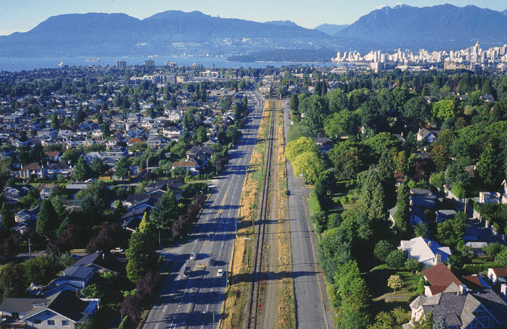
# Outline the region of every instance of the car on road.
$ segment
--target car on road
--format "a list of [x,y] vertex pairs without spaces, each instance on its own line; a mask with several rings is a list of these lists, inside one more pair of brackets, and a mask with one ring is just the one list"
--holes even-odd
[[196,260],[197,259],[197,255],[194,251],[192,254],[191,252],[190,259],[191,260]]
[[225,273],[226,272],[222,269],[218,269],[217,272],[217,277],[223,277]]
[[190,266],[189,266],[185,267],[185,269],[183,275],[185,277],[189,277],[191,273],[191,271]]
[[209,259],[209,264],[210,266],[214,266],[216,263],[216,261],[212,258]]

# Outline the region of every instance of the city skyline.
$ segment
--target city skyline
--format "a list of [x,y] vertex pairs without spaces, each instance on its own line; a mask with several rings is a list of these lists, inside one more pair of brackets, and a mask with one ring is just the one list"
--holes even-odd
[[75,1],[57,0],[50,0],[42,2],[38,0],[24,0],[20,1],[4,3],[0,8],[0,35],[8,35],[14,32],[27,32],[50,17],[64,14],[98,12],[105,13],[124,13],[130,16],[142,19],[167,10],[180,10],[185,12],[200,11],[207,15],[241,19],[262,22],[282,20],[289,20],[303,27],[312,29],[322,24],[352,24],[362,16],[366,15],[375,10],[387,6],[393,7],[402,4],[417,7],[424,7],[440,5],[447,3],[459,7],[470,5],[500,11],[507,9],[504,1],[497,0],[491,1],[479,1],[469,0],[465,1],[453,0],[446,1],[432,0],[423,2],[419,0],[408,0],[401,2],[397,0],[359,0],[355,2],[325,0],[315,3],[299,0],[292,1],[286,0],[279,0],[274,3],[266,0],[261,0],[254,3],[225,0],[218,0],[213,3],[201,0],[194,0],[178,3],[168,3],[162,0],[148,0],[141,3],[131,0],[79,0]]

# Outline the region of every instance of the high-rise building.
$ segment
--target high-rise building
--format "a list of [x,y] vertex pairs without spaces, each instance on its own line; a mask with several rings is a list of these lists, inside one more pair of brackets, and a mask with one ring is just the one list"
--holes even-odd
[[145,62],[145,66],[148,67],[154,67],[155,65],[154,60],[149,59],[151,60],[146,60]]
[[116,62],[116,68],[120,69],[122,68],[126,68],[126,61],[118,60]]

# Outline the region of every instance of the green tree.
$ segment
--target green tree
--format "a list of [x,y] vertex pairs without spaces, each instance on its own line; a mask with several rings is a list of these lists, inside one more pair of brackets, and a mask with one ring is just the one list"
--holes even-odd
[[507,267],[507,249],[505,248],[497,254],[495,258],[495,261],[501,265],[503,267]]
[[504,167],[502,165],[498,156],[498,152],[490,142],[484,150],[480,156],[479,161],[476,167],[477,172],[484,182],[487,187],[493,188],[499,185],[499,183],[505,178]]
[[394,176],[395,170],[395,165],[393,159],[393,150],[385,150],[382,154],[377,167],[377,171],[384,191],[386,207],[391,208],[396,202],[396,181]]
[[375,245],[374,252],[374,257],[381,261],[381,262],[385,262],[387,257],[392,251],[397,249],[388,241],[386,240],[381,240]]
[[362,183],[359,205],[359,208],[367,215],[368,219],[373,220],[377,220],[381,222],[385,221],[387,218],[387,212],[383,188],[376,170],[370,170],[365,173],[365,177]]
[[99,286],[95,283],[91,283],[86,286],[86,287],[82,289],[80,293],[82,297],[87,298],[100,298],[104,297],[105,294]]
[[492,95],[495,99],[496,97],[496,92],[494,88],[493,87],[491,79],[487,79],[484,83],[481,91],[483,95]]
[[55,258],[43,256],[38,256],[28,260],[23,263],[23,265],[28,282],[33,283],[39,285],[47,285],[56,275],[60,268],[59,264],[58,264],[52,260]]
[[51,126],[50,124],[51,129],[59,130],[60,128],[60,123],[58,117],[56,113],[53,113],[51,117]]
[[168,190],[156,203],[150,214],[150,220],[158,227],[169,230],[174,222],[177,218],[178,214],[177,202],[172,190]]
[[24,268],[22,264],[14,263],[6,263],[0,270],[0,285],[2,292],[3,298],[8,298],[23,297],[25,291],[29,284],[25,275]]
[[337,88],[338,89],[333,89],[332,91],[328,92],[326,96],[328,100],[329,106],[330,111],[334,113],[335,112],[339,112],[348,108],[348,100],[346,94],[341,89]]
[[349,142],[338,143],[328,154],[328,156],[334,165],[335,172],[339,181],[356,179],[356,177],[359,173],[368,168],[368,160],[369,156],[368,151],[362,144]]
[[205,127],[203,126],[199,126],[196,133],[196,141],[201,144],[202,144],[208,140],[207,131]]
[[426,101],[423,97],[418,96],[410,99],[404,104],[403,108],[402,113],[405,117],[413,120],[417,122],[421,122],[425,120],[429,119],[429,109],[428,105]]
[[410,271],[413,276],[414,272],[416,272],[421,271],[423,267],[422,263],[419,263],[416,259],[410,258],[405,262],[405,268]]
[[126,157],[122,156],[116,163],[114,167],[116,174],[116,176],[120,177],[122,179],[128,175],[130,167],[130,162]]
[[302,137],[306,137],[312,139],[315,137],[314,134],[310,128],[303,122],[298,122],[292,125],[291,125],[287,134],[287,143],[297,140]]
[[492,242],[494,243],[490,243],[481,249],[487,254],[489,258],[494,259],[499,253],[505,249],[504,245],[498,242]]
[[15,222],[14,217],[12,213],[7,207],[5,203],[3,203],[1,210],[0,208],[1,223],[1,227],[2,231],[7,232],[7,230],[14,226]]
[[354,113],[347,110],[342,110],[342,111],[334,113],[328,116],[324,120],[324,129],[326,136],[330,138],[335,140],[342,136],[349,135],[353,135],[357,133],[358,122],[357,121],[357,117]]
[[323,233],[318,245],[320,263],[327,282],[334,282],[334,277],[341,265],[347,263],[351,258],[351,248],[350,243],[347,238],[343,235],[343,231],[339,227],[337,228],[329,229]]
[[437,224],[437,237],[442,244],[448,246],[452,247],[456,247],[459,241],[463,240],[465,233],[467,225],[466,223],[467,217],[466,213],[462,212],[458,212],[453,219],[447,219],[442,222]]
[[41,203],[40,212],[39,210],[38,217],[36,227],[36,232],[47,239],[51,239],[55,237],[56,231],[60,225],[60,221],[56,212],[50,200],[45,198]]
[[306,182],[314,183],[319,175],[325,168],[324,163],[317,153],[311,152],[303,152],[296,157],[292,163],[294,170],[294,174],[297,176],[301,174],[304,178]]
[[71,164],[77,164],[78,160],[80,157],[82,152],[78,149],[74,148],[65,151],[62,156],[62,160],[69,162],[69,160]]
[[422,237],[426,238],[429,236],[428,229],[427,225],[423,222],[420,222],[416,224],[414,228],[414,237]]
[[389,267],[392,268],[396,269],[400,269],[404,267],[407,260],[407,256],[405,252],[397,249],[398,250],[394,250],[391,252],[389,254],[386,258],[386,262]]
[[394,216],[395,222],[395,227],[402,237],[408,237],[411,231],[410,220],[410,190],[408,182],[404,182],[398,190],[397,201],[397,210]]
[[424,314],[417,320],[414,319],[412,329],[433,329],[434,324],[433,317],[433,311],[429,312],[431,313]]
[[79,157],[79,158],[74,169],[73,176],[76,180],[80,181],[84,181],[90,178],[91,178],[91,170],[88,164],[83,157]]
[[97,159],[94,159],[90,167],[90,169],[94,178],[97,178],[101,176],[104,172],[104,165],[100,159],[99,158],[95,158]]
[[437,102],[433,103],[432,107],[432,111],[433,119],[444,121],[451,119],[456,117],[456,109],[457,105],[455,101],[453,100],[444,99]]
[[304,152],[312,152],[317,154],[319,151],[315,141],[310,138],[306,137],[302,137],[292,141],[288,143],[285,149],[285,154],[288,160],[292,162],[296,159],[297,156]]
[[369,322],[368,310],[369,293],[365,282],[360,276],[359,269],[355,261],[349,261],[349,262],[340,267],[338,272],[335,276],[334,281],[335,281],[334,288],[336,292],[336,304],[340,305],[340,310],[335,328],[366,328]]
[[293,115],[294,114],[299,114],[299,100],[297,94],[293,94],[290,99],[289,102],[289,107]]
[[127,258],[127,263],[126,270],[128,279],[132,282],[135,283],[143,277],[149,269],[154,266],[156,257],[155,250],[155,240],[150,232],[144,233],[136,230],[131,236],[129,242],[129,247],[126,254]]

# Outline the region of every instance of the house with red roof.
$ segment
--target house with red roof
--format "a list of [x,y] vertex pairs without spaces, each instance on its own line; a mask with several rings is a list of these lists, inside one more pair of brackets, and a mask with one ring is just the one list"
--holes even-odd
[[452,282],[458,286],[462,286],[463,284],[452,272],[443,262],[439,264],[434,266],[426,269],[422,271],[425,280],[432,284],[429,286],[425,286],[425,296],[433,296],[446,290]]
[[492,280],[494,283],[499,282],[503,283],[507,283],[507,268],[488,268],[488,270],[487,274],[488,278]]

